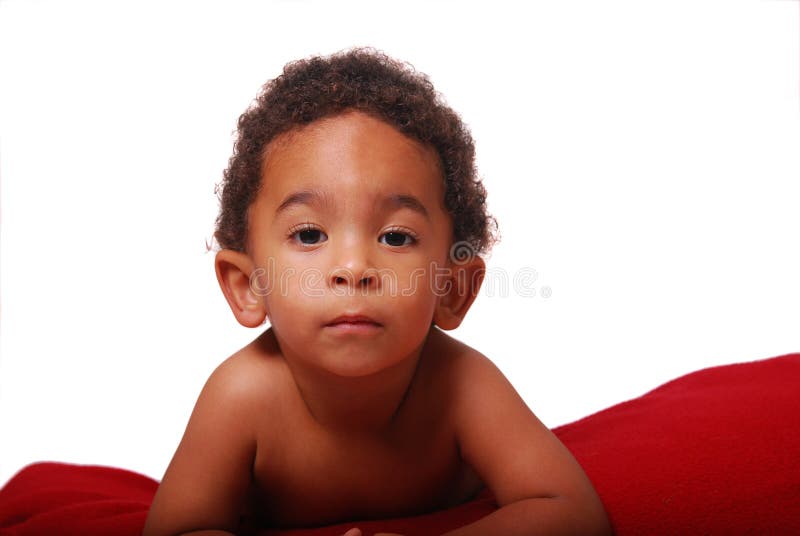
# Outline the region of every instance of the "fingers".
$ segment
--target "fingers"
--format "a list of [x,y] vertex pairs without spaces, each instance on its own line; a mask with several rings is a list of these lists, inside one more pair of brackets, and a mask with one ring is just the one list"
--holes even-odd
[[[341,536],[362,536],[362,531],[358,528],[351,528],[345,533]],[[374,536],[402,536],[404,535],[393,533],[386,533],[380,532],[382,533],[375,533]]]

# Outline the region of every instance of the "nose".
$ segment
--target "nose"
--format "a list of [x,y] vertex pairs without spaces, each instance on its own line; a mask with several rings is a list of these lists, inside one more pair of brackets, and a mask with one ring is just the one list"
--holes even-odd
[[329,276],[329,283],[332,288],[356,288],[367,289],[374,288],[377,283],[377,271],[370,260],[369,248],[359,243],[354,243],[340,249],[337,261]]
[[331,279],[331,285],[334,287],[347,287],[367,289],[368,288],[374,287],[377,280],[374,270],[368,270],[358,275],[345,268],[339,268],[333,271]]

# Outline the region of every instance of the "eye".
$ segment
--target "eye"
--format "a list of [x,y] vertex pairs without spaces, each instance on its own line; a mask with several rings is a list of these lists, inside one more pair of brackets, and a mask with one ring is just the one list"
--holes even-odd
[[327,240],[327,235],[319,229],[312,227],[306,226],[290,232],[290,239],[303,245],[315,245]]
[[397,247],[407,246],[416,242],[416,238],[408,233],[400,231],[390,231],[384,234],[378,239],[382,243],[390,246]]

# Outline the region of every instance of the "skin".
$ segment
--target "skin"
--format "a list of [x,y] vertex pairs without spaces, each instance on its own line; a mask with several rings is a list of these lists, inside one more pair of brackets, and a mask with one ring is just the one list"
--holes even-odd
[[[604,509],[582,469],[554,435],[536,418],[503,375],[486,357],[442,332],[459,326],[480,288],[484,266],[479,256],[461,264],[449,261],[453,222],[444,206],[440,164],[435,152],[373,117],[351,111],[284,134],[266,147],[261,189],[250,210],[246,252],[220,251],[215,262],[219,284],[239,323],[258,328],[267,318],[272,326],[213,372],[199,397],[185,433],[155,497],[143,535],[246,533],[250,523],[283,528],[341,523],[347,520],[407,516],[457,505],[474,497],[485,484],[495,494],[498,511],[450,535],[610,534]],[[361,536],[356,526],[346,536]]]

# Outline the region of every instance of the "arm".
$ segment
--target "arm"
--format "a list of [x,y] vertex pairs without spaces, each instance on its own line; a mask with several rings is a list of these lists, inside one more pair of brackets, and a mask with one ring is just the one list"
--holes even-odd
[[495,535],[502,536],[525,535],[606,535],[612,532],[602,504],[583,470],[567,449],[535,416],[500,371],[485,356],[475,353],[464,357],[456,368],[456,398],[454,418],[457,437],[463,458],[472,466],[495,495],[499,509],[476,522],[451,532],[447,536]]
[[229,361],[218,368],[208,380],[200,395],[181,441],[154,498],[142,536],[162,536],[191,533],[215,535],[231,534],[237,530],[242,507],[251,479],[251,470],[255,454],[255,438],[249,417],[253,404],[249,386],[252,382],[241,369]]

